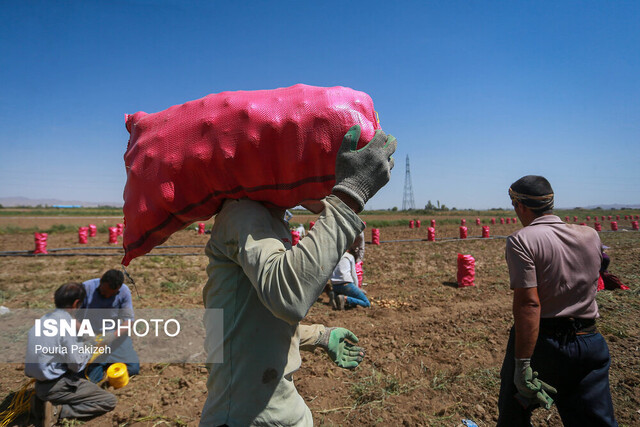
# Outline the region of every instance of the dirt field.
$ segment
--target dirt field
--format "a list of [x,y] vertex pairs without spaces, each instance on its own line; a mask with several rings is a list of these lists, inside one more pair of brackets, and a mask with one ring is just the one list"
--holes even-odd
[[[326,296],[313,306],[305,322],[347,327],[357,334],[368,353],[364,362],[354,371],[340,370],[318,351],[303,354],[303,368],[295,375],[297,388],[313,412],[316,425],[392,426],[398,425],[459,426],[462,418],[473,419],[479,426],[496,425],[499,373],[512,317],[507,268],[504,259],[504,239],[453,240],[434,242],[408,240],[426,237],[426,218],[419,229],[389,227],[381,229],[381,241],[402,240],[366,247],[364,269],[367,294],[373,302],[372,308],[332,312]],[[599,326],[611,349],[611,385],[617,419],[621,426],[640,426],[640,325],[640,232],[621,231],[600,233],[612,261],[609,270],[620,277],[632,290],[599,292],[598,301],[602,317]],[[85,423],[90,426],[173,425],[197,425],[206,394],[206,371],[202,365],[143,364],[141,374],[133,378],[128,386],[114,391],[119,400],[115,411]],[[121,256],[0,257],[0,303],[10,308],[52,308],[52,291],[65,281],[82,281],[100,276],[106,269],[119,267]],[[202,255],[163,257],[160,249],[133,261],[128,270],[135,280],[140,297],[133,296],[135,308],[200,307],[207,261],[201,249],[171,249]],[[476,287],[458,288],[456,284],[456,253],[472,254],[476,260]],[[0,398],[4,399],[24,383],[23,365],[1,364]],[[0,234],[0,251],[34,249],[32,234]],[[172,236],[167,245],[204,245],[209,237],[187,229]],[[80,247],[75,233],[50,234],[48,248]],[[556,410],[536,412],[534,425],[561,426]],[[458,225],[437,226],[437,237],[458,237]],[[512,224],[491,226],[491,235],[507,235],[521,226]],[[101,234],[89,241],[89,246],[106,246],[108,236]],[[469,236],[480,236],[480,229],[468,218]],[[291,222],[308,221],[314,217],[298,217]],[[30,425],[24,418],[11,425]],[[90,219],[84,218],[77,224],[86,225]],[[25,225],[30,219],[20,218],[19,223]]]

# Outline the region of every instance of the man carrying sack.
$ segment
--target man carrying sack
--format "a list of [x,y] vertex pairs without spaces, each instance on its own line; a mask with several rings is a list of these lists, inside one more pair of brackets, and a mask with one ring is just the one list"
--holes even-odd
[[[284,219],[285,211],[248,199],[226,200],[216,218],[206,250],[209,261],[207,269],[208,281],[202,293],[206,309],[222,309],[224,317],[223,346],[223,363],[209,363],[208,394],[200,422],[202,426],[294,425],[309,426],[313,424],[312,414],[294,386],[293,374],[301,365],[300,347],[319,347],[325,350],[333,362],[343,368],[355,368],[365,353],[348,341],[357,342],[355,335],[343,328],[326,328],[322,325],[303,326],[299,324],[321,293],[334,267],[365,227],[358,214],[373,195],[389,181],[396,144],[396,139],[379,130],[365,147],[355,150],[362,130],[356,125],[347,132],[337,156],[335,171],[335,185],[331,194],[321,201],[322,211],[313,228],[296,246],[291,245],[289,228]],[[207,353],[211,357],[219,346],[212,335],[216,325],[207,324]]]

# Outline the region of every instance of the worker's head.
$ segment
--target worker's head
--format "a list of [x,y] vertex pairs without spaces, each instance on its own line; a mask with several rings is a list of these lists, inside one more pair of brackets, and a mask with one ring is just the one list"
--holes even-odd
[[104,273],[100,280],[98,290],[102,297],[106,298],[110,298],[118,294],[121,287],[124,282],[124,274],[120,271],[115,269],[111,269]]
[[54,294],[54,301],[56,308],[66,309],[79,308],[85,298],[86,294],[85,288],[81,283],[69,282],[59,287]]
[[531,175],[527,175],[514,182],[509,189],[509,194],[513,206],[524,225],[527,225],[527,219],[522,217],[522,215],[534,218],[547,214],[552,213],[554,205],[554,195],[553,190],[548,180],[541,176]]

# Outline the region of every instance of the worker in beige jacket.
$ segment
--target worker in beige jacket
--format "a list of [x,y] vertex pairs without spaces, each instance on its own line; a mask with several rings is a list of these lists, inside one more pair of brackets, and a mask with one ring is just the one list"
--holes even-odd
[[362,349],[352,344],[357,342],[355,335],[344,328],[328,328],[322,325],[298,325],[320,294],[337,263],[365,227],[357,214],[372,196],[389,181],[396,144],[396,139],[379,130],[365,148],[355,151],[361,127],[354,126],[346,134],[336,160],[336,182],[331,195],[322,200],[322,212],[310,233],[295,246],[291,245],[289,227],[284,220],[284,210],[271,208],[252,200],[227,200],[217,216],[206,251],[210,261],[207,269],[208,281],[202,293],[206,309],[223,309],[223,332],[222,343],[213,338],[215,325],[207,325],[206,349],[209,357],[222,349],[223,363],[214,363],[209,359],[208,395],[202,413],[200,426],[238,426],[257,425],[308,426],[313,424],[312,414],[293,384],[293,374],[301,365],[299,348],[323,348],[337,365],[344,368],[355,368],[365,356]]

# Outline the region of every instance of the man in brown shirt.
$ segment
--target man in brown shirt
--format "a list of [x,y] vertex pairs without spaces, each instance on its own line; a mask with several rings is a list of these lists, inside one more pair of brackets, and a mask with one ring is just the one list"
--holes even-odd
[[595,298],[599,271],[602,259],[602,246],[597,232],[587,227],[563,223],[557,216],[553,215],[554,195],[550,184],[544,177],[528,175],[513,183],[509,192],[515,211],[524,228],[509,236],[506,246],[506,258],[509,269],[511,287],[514,291],[513,309],[515,324],[511,331],[501,372],[498,426],[530,426],[531,411],[541,405],[549,409],[555,398],[559,413],[565,426],[616,426],[610,391],[608,374],[610,363],[609,351],[605,339],[596,331],[595,320],[599,315]]

